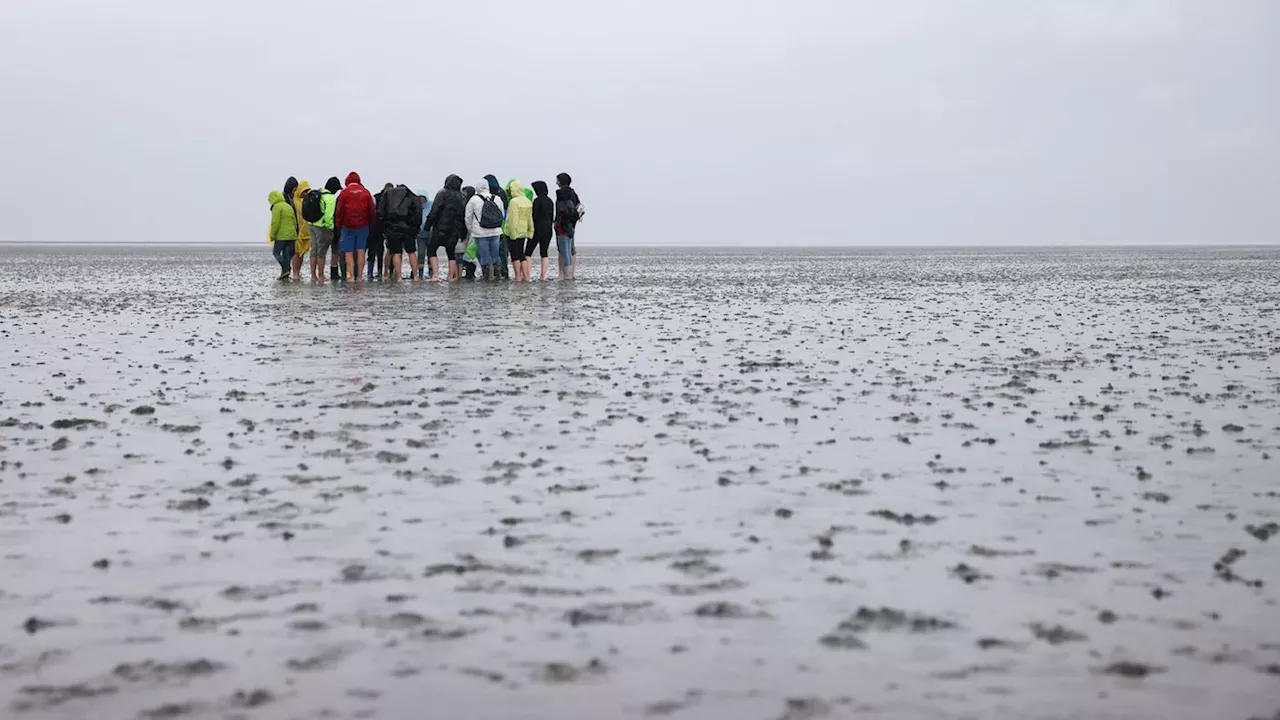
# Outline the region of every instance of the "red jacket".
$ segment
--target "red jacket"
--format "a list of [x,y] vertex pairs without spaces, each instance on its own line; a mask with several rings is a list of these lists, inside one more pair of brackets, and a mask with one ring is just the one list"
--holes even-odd
[[376,210],[374,198],[365,187],[361,185],[358,178],[353,182],[349,182],[338,196],[334,219],[334,228],[339,231],[344,228],[359,229],[373,226],[376,215]]

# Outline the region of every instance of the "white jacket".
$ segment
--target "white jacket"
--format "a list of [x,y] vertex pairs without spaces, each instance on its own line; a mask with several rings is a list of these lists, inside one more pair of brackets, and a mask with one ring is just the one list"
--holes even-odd
[[480,220],[483,211],[484,199],[491,199],[505,215],[505,210],[501,198],[493,196],[487,187],[477,187],[477,192],[468,202],[465,211],[465,221],[466,227],[471,237],[476,239],[493,237],[502,235],[502,227],[488,229],[481,227]]

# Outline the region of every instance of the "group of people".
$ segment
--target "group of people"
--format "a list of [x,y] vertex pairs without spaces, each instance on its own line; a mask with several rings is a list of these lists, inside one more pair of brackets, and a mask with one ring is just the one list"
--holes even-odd
[[[400,184],[387,183],[376,195],[367,190],[356,172],[350,172],[343,183],[331,176],[323,188],[313,189],[307,181],[289,177],[282,190],[269,192],[271,215],[268,239],[281,270],[278,280],[301,280],[302,264],[310,258],[310,281],[325,283],[324,266],[328,258],[330,281],[388,279],[395,282],[405,279],[403,262],[409,260],[409,281],[477,279],[532,281],[531,259],[536,249],[540,254],[540,281],[547,281],[550,241],[555,237],[558,255],[558,280],[575,278],[576,227],[586,213],[567,173],[557,175],[554,201],[545,182],[536,181],[528,188],[513,178],[503,187],[492,173],[474,186],[463,187],[461,177],[450,174],[433,198]],[[439,266],[440,249],[447,258],[447,269]]]

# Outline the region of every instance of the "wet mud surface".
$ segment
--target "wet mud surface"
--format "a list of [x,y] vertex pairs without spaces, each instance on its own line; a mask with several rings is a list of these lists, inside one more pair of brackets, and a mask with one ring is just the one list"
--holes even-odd
[[1280,252],[1272,250],[808,251],[777,258],[759,251],[602,250],[584,256],[583,281],[529,286],[321,287],[276,282],[268,249],[32,249],[1,247],[0,538],[4,554],[0,596],[0,716],[18,718],[844,718],[1275,718],[1280,711]]

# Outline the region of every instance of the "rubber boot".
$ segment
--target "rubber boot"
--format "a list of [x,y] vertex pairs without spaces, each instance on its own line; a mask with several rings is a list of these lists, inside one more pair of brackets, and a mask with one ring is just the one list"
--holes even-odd
[[329,266],[330,276],[330,281],[337,281],[339,278],[339,273],[338,266],[334,265]]

